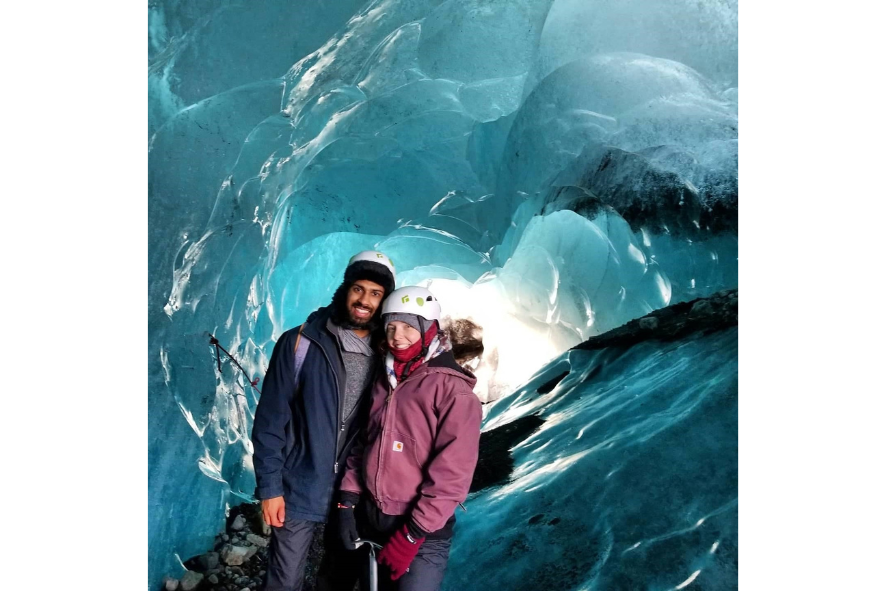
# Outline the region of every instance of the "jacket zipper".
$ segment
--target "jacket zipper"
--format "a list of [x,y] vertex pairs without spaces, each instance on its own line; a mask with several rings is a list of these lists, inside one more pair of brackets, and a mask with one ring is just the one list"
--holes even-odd
[[[383,444],[378,446],[378,467],[376,474],[375,490],[379,492],[378,496],[382,497],[380,486],[380,476],[383,466],[382,461],[382,457],[384,445],[384,436],[387,430],[388,418],[390,411],[394,390],[388,381],[387,387],[388,389],[388,395],[385,404],[385,411],[383,414],[383,420],[380,437]],[[381,506],[380,509],[383,509],[384,503],[381,499],[377,499]]]
[[341,434],[344,430],[344,422],[342,418],[341,399],[340,385],[339,384],[337,375],[329,357],[322,345],[313,339],[307,337],[314,342],[323,353],[332,372],[336,386],[337,396],[337,415],[339,427],[336,433],[336,439],[333,453],[334,461],[334,474],[337,474],[339,469],[338,454],[338,450]]
[[[388,393],[385,404],[384,421],[382,425],[381,434],[382,443],[384,440],[384,435],[387,430],[387,426],[389,422],[389,418],[393,407],[392,401],[396,388],[392,388],[389,381],[387,382]],[[382,461],[382,455],[384,451],[384,445],[379,445],[378,454],[378,469],[376,475],[376,484],[375,488],[379,493],[382,497],[379,481],[383,466]],[[398,383],[397,387],[401,386],[413,378],[415,373],[409,375],[406,379]],[[378,499],[379,504],[383,506],[379,508],[383,508],[384,502]]]

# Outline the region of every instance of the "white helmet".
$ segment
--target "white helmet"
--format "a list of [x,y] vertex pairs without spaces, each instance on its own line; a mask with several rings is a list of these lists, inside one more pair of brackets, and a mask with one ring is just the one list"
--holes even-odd
[[378,263],[382,265],[388,269],[394,278],[396,278],[395,268],[393,263],[388,256],[378,251],[367,250],[358,253],[352,256],[348,263],[348,266],[360,261],[364,261]]
[[392,292],[383,304],[382,315],[391,314],[413,314],[430,321],[439,320],[441,316],[441,307],[437,298],[428,289],[417,286],[401,287]]

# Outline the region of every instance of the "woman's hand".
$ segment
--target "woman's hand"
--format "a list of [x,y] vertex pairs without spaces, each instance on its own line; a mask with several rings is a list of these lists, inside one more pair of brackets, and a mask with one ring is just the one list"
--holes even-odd
[[392,580],[397,580],[407,571],[410,565],[417,554],[425,538],[412,539],[408,532],[408,528],[405,524],[401,529],[397,530],[385,546],[383,547],[378,556],[378,562],[390,568]]

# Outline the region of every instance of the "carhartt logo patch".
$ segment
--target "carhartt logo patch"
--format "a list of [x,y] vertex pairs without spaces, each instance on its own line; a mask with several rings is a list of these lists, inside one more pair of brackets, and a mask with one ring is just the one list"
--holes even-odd
[[403,450],[403,443],[398,441],[394,441],[393,444],[393,451],[398,452],[402,452]]

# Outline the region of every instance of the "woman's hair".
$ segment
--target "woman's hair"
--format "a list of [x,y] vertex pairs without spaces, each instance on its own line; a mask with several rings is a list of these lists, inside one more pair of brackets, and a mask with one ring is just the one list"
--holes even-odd
[[483,328],[469,319],[462,318],[450,320],[446,328],[452,347],[452,353],[457,363],[463,367],[470,365],[470,362],[482,355],[484,351],[483,338]]

